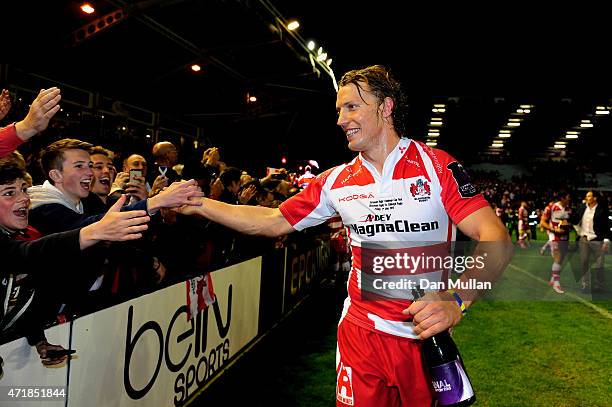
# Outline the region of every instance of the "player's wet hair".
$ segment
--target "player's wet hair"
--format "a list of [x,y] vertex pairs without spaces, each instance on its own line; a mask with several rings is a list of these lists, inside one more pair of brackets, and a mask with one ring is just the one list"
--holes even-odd
[[400,84],[393,76],[387,67],[380,65],[374,65],[362,69],[347,71],[340,80],[339,86],[345,86],[352,83],[356,86],[359,93],[362,98],[363,84],[367,84],[371,93],[377,97],[379,104],[382,103],[385,97],[390,97],[394,102],[393,112],[391,116],[393,121],[393,127],[400,137],[406,135],[407,109],[407,100],[401,88]]

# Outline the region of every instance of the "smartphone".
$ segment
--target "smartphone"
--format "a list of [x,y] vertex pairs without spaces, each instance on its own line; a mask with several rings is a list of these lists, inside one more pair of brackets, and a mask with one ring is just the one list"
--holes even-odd
[[136,180],[135,177],[139,177],[142,178],[142,170],[136,169],[132,169],[130,170],[129,171],[129,183],[131,184],[138,183],[142,182],[140,180]]
[[48,349],[46,353],[46,358],[53,359],[55,359],[64,356],[71,355],[77,352],[75,351],[77,350],[69,349],[56,350],[54,349]]

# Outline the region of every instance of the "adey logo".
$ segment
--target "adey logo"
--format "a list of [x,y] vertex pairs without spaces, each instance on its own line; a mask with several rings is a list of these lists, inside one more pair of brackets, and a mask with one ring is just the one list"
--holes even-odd
[[374,222],[389,221],[391,217],[391,214],[376,215],[374,214],[366,214],[368,215],[364,215],[362,220],[359,221],[362,222]]

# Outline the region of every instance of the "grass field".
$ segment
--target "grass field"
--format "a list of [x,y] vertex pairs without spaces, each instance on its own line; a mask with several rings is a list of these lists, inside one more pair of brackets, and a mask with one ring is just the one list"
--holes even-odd
[[[593,296],[581,293],[572,268],[576,265],[577,253],[573,254],[563,269],[561,282],[567,293],[562,295],[553,292],[548,285],[551,262],[550,255],[541,256],[538,251],[541,244],[534,242],[529,250],[517,249],[512,263],[494,290],[495,301],[484,300],[475,304],[453,333],[476,391],[478,406],[612,406],[612,357],[609,347],[612,342],[611,259],[607,259],[608,291]],[[256,406],[282,405],[289,406],[334,406],[335,374],[335,332],[341,294],[330,288],[323,288],[285,323],[262,342],[258,349],[245,356],[241,362],[208,390],[192,405],[205,406],[223,402],[232,404],[245,403]]]

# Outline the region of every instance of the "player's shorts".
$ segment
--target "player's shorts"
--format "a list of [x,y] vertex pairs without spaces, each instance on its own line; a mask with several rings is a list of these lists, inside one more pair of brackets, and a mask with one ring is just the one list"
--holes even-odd
[[527,221],[519,220],[518,225],[518,230],[521,231],[525,231],[525,232],[529,230],[529,226]]
[[370,331],[343,319],[338,328],[336,406],[377,407],[406,407],[410,406],[431,407],[433,400],[433,392],[422,365],[420,341]]
[[554,251],[559,251],[562,253],[567,253],[569,244],[569,241],[565,240],[555,240],[551,241],[551,250]]

